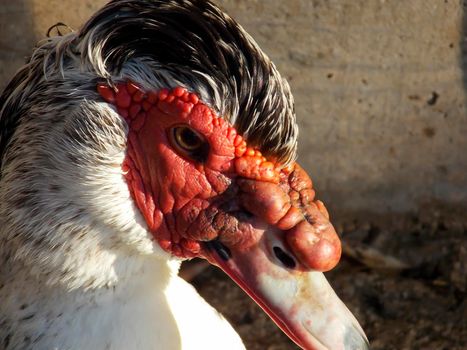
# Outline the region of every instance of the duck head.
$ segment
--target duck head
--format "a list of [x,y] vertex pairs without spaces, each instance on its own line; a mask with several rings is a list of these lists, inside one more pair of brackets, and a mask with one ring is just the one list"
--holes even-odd
[[[23,174],[34,170],[37,178],[35,184],[12,185],[13,192],[4,191],[5,218],[17,208],[43,200],[43,179],[48,178],[46,199],[59,198],[71,205],[67,209],[42,201],[63,216],[54,224],[66,234],[53,236],[39,234],[43,228],[38,226],[20,255],[33,254],[38,243],[65,247],[79,239],[63,224],[85,214],[100,226],[99,250],[131,250],[140,254],[154,254],[163,259],[185,259],[200,257],[219,267],[253,298],[287,335],[304,349],[368,349],[367,340],[357,321],[335,294],[321,273],[333,268],[340,259],[341,246],[324,204],[316,198],[310,177],[296,162],[298,128],[290,88],[272,63],[247,33],[232,19],[207,0],[160,1],[114,0],[93,16],[79,32],[46,41],[36,51],[29,64],[7,88],[2,104],[4,116],[16,115],[20,118],[2,117],[3,129],[0,140],[4,165],[2,172],[4,183],[16,184],[20,167]],[[44,257],[36,260],[76,273],[67,277],[71,284],[86,279],[67,256],[57,254],[56,258]],[[29,213],[28,222],[32,230],[36,222],[44,223],[43,216]],[[94,261],[84,247],[80,259],[90,266]],[[20,215],[8,225],[24,225]],[[108,254],[109,267],[115,263],[115,255]],[[32,157],[23,157],[25,150],[35,150]],[[42,160],[40,169],[32,165],[36,159]],[[17,194],[20,187],[24,196],[19,199]],[[89,287],[100,285],[95,280]]]

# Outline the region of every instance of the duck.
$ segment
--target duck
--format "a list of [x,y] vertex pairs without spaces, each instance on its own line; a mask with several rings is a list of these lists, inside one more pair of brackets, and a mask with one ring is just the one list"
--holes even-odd
[[1,349],[156,349],[166,350],[245,349],[243,342],[227,320],[208,304],[191,285],[177,275],[182,261],[200,257],[224,271],[264,310],[290,339],[303,349],[369,349],[368,341],[357,320],[335,293],[322,273],[335,267],[341,255],[341,245],[324,204],[316,198],[311,179],[297,161],[298,128],[290,86],[248,33],[211,1],[202,0],[113,0],[92,16],[80,30],[48,38],[38,43],[28,60],[7,85],[0,98],[0,345]]

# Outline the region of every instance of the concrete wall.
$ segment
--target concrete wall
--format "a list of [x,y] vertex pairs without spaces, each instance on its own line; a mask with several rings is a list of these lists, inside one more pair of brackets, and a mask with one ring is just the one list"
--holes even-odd
[[[467,4],[466,0],[422,0],[400,1],[370,0],[216,0],[220,5],[246,28],[272,58],[293,89],[300,126],[300,161],[311,173],[319,194],[335,212],[405,212],[418,209],[423,203],[467,204],[467,107],[466,98],[467,64],[461,53],[467,53],[467,44],[464,38],[467,25],[463,18]],[[0,0],[0,88],[11,77],[36,40],[42,38],[50,25],[60,21],[76,28],[94,11],[107,1],[101,0],[22,0],[16,1]]]

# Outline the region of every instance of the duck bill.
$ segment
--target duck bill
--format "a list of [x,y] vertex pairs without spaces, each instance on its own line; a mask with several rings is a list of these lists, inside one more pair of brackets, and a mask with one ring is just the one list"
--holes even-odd
[[320,350],[369,349],[367,338],[362,329],[355,318],[335,293],[321,272],[305,271],[287,250],[280,238],[280,233],[273,230],[265,232],[260,240],[253,246],[245,250],[237,250],[228,248],[216,240],[207,244],[207,256],[209,261],[218,266],[238,284],[274,321],[293,341],[303,349],[312,350]]

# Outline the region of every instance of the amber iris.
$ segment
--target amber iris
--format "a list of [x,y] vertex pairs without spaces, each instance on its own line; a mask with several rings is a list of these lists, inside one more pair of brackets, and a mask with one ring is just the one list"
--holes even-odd
[[206,142],[203,137],[198,134],[198,133],[188,126],[184,125],[177,125],[179,126],[172,127],[169,132],[170,141],[179,153],[183,156],[193,158],[193,155],[202,150],[206,148]]

